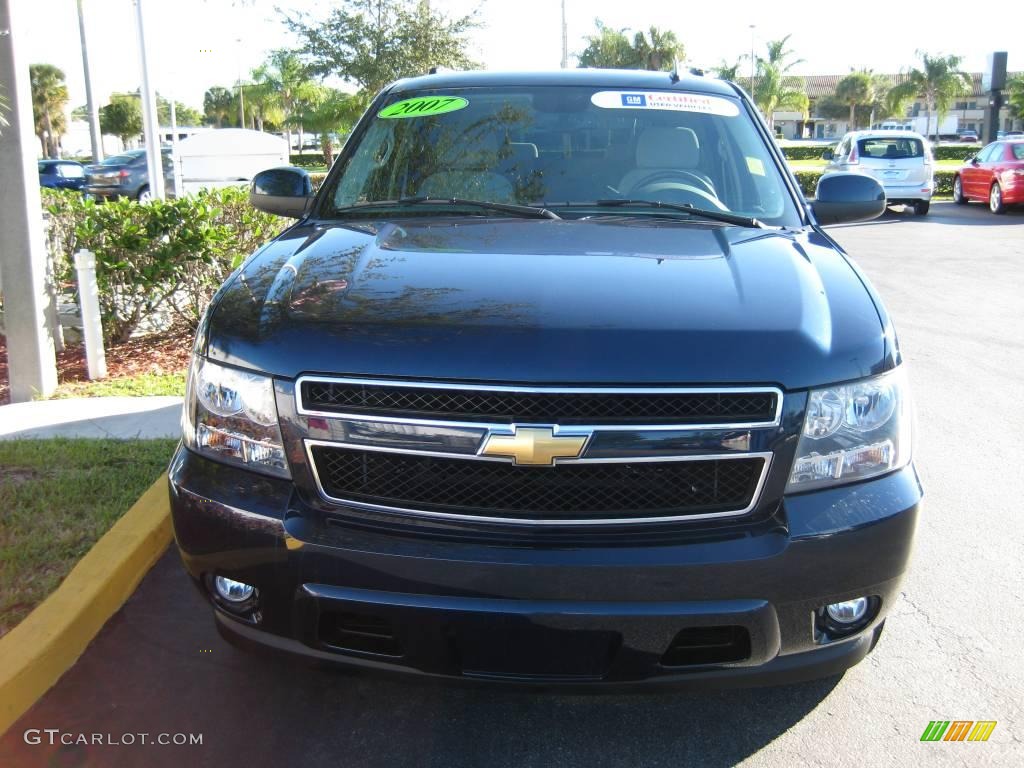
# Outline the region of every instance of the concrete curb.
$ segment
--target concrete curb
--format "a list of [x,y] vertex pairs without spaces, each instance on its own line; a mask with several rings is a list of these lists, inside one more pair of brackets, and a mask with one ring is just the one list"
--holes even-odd
[[0,735],[4,732],[25,712],[72,666],[106,622],[123,604],[170,543],[172,535],[166,473],[152,485],[129,510],[91,549],[76,565],[54,593],[0,640]]

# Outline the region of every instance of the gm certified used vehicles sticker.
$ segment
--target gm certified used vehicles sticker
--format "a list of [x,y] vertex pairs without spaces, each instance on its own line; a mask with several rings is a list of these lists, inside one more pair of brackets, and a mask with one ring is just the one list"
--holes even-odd
[[468,105],[469,101],[461,97],[447,96],[433,96],[429,97],[417,97],[403,100],[390,105],[381,110],[377,116],[381,118],[409,118],[438,115],[463,109]]
[[608,109],[646,109],[697,112],[729,117],[739,116],[738,106],[730,100],[710,95],[687,93],[623,91],[601,91],[593,94],[591,101],[595,106]]

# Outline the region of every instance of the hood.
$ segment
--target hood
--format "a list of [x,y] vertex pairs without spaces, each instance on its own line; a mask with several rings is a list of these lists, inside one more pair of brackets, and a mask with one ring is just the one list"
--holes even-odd
[[775,384],[792,389],[857,378],[891,367],[879,312],[860,277],[830,240],[815,231],[789,232],[629,217],[563,221],[468,217],[361,224],[326,222],[299,225],[258,252],[223,286],[207,324],[207,354],[213,359],[290,378],[306,373],[494,382],[616,384]]

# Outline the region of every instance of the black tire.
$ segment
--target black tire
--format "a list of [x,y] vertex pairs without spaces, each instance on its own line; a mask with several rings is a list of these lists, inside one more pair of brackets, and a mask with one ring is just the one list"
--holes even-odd
[[1002,197],[1001,187],[997,181],[990,189],[989,198],[989,209],[994,214],[1000,215],[1005,213],[1006,207]]
[[963,193],[961,177],[956,175],[953,182],[953,199],[956,204],[960,205],[964,205],[968,203],[968,200]]
[[930,208],[930,201],[917,201],[914,205],[915,214],[921,216],[926,215]]
[[139,190],[135,199],[139,202],[147,202],[152,198],[150,192],[150,188],[147,186],[142,186]]

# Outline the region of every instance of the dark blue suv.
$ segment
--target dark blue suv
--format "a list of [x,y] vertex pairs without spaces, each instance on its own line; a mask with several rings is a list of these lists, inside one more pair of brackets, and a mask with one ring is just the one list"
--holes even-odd
[[184,435],[169,472],[175,535],[185,566],[212,607],[219,631],[235,643],[372,669],[446,678],[587,686],[778,683],[840,673],[875,647],[907,567],[922,492],[912,461],[913,408],[892,320],[862,272],[821,228],[823,224],[874,218],[884,210],[885,194],[870,176],[838,173],[822,178],[813,204],[806,201],[755,107],[737,85],[701,77],[666,73],[579,70],[550,73],[443,73],[397,82],[374,99],[318,193],[300,168],[270,169],[253,179],[252,203],[298,222],[243,263],[213,299],[197,333],[183,420]]

